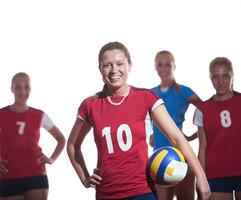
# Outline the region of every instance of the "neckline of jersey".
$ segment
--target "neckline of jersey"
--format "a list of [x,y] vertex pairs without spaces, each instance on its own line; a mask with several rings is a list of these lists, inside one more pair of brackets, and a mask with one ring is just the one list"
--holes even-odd
[[119,102],[114,102],[111,100],[111,96],[107,96],[107,99],[109,103],[115,106],[117,106],[121,105],[126,98],[130,93],[131,89],[131,86],[130,86],[128,91]]
[[29,111],[30,107],[29,107],[25,110],[21,112],[13,111],[15,110],[11,109],[11,105],[10,105],[6,107],[8,108],[8,110],[13,113],[16,114],[23,114]]
[[210,98],[215,102],[219,103],[231,101],[237,94],[237,92],[235,91],[233,91],[233,95],[229,98],[225,100],[217,100],[213,97],[216,95],[214,95]]
[[158,87],[158,91],[159,91],[161,95],[166,95],[173,89],[174,85],[172,85],[169,87],[168,88],[166,91],[163,91],[160,84],[156,87]]

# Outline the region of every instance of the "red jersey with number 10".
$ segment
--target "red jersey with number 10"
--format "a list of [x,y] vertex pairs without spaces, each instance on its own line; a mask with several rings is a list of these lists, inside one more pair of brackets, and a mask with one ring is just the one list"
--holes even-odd
[[[38,165],[36,159],[41,155],[42,151],[38,144],[40,136],[40,129],[42,121],[47,121],[43,120],[44,112],[40,110],[29,107],[27,111],[20,113],[18,113],[11,111],[9,105],[7,107],[0,109],[0,157],[8,161],[6,165],[9,171],[6,175],[0,176],[0,179],[9,179],[22,178],[40,175],[45,173],[45,165]],[[50,128],[52,127],[51,123],[47,122]]]
[[100,199],[105,199],[124,198],[147,193],[151,191],[147,184],[145,172],[148,155],[148,147],[146,141],[146,132],[145,121],[147,113],[148,113],[164,102],[155,95],[150,90],[131,87],[129,94],[123,97],[113,97],[115,98],[106,97],[100,98],[96,97],[90,97],[84,100],[79,108],[78,117],[83,120],[88,121],[93,126],[94,132],[94,136],[98,151],[98,162],[97,166],[100,170],[100,175],[102,178],[101,184],[96,189],[96,196]]

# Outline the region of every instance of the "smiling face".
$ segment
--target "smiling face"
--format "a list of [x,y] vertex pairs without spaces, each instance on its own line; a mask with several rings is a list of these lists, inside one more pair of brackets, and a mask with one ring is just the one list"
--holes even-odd
[[168,80],[170,80],[174,79],[174,75],[175,65],[174,59],[172,55],[168,53],[163,53],[161,52],[157,54],[155,61],[155,68],[159,76],[163,81]]
[[215,64],[210,70],[210,77],[214,88],[215,88],[217,96],[224,96],[229,95],[233,91],[232,87],[233,83],[233,72],[227,65],[221,64]]
[[15,100],[15,104],[16,103],[20,105],[26,105],[27,101],[28,100],[31,88],[30,83],[30,79],[28,75],[23,73],[19,73],[13,77],[12,82],[11,91],[13,92]]
[[131,69],[131,63],[129,63],[127,58],[125,54],[122,50],[116,49],[112,49],[114,50],[108,50],[103,53],[100,63],[99,67],[102,75],[103,80],[108,87],[109,91],[115,91],[124,88],[129,85],[127,85],[128,72],[129,73]]

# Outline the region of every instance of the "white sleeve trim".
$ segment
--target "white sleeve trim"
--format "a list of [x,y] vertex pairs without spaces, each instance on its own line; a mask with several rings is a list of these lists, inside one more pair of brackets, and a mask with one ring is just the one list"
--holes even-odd
[[201,127],[203,127],[203,114],[197,107],[195,111],[193,123],[198,126]]
[[46,128],[44,129],[49,130],[53,128],[54,126],[54,124],[47,114],[43,113],[43,114],[40,126],[41,127]]
[[77,118],[81,119],[81,120],[85,121],[83,117],[79,114],[77,114]]
[[151,111],[153,111],[154,110],[162,104],[164,104],[163,100],[162,99],[158,99],[154,104],[152,107]]

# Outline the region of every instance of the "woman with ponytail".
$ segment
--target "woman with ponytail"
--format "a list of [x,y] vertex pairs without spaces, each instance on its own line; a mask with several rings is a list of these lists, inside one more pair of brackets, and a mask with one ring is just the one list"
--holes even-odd
[[[168,112],[176,124],[179,129],[182,129],[182,126],[185,119],[184,116],[190,104],[197,105],[201,100],[194,91],[190,88],[186,86],[177,83],[174,76],[174,71],[176,67],[174,56],[171,52],[165,50],[157,53],[155,59],[155,68],[159,77],[160,77],[161,83],[152,89],[156,95],[163,99]],[[159,200],[169,200],[173,199],[176,194],[177,199],[194,200],[194,192],[195,194],[194,181],[195,181],[193,173],[189,170],[187,175],[183,181],[175,186],[171,187],[162,187],[156,184],[157,193]],[[168,139],[159,129],[154,123],[153,126],[153,134],[150,138],[150,142],[154,149],[155,150],[161,147],[166,146],[172,146],[171,142]],[[188,141],[190,141],[198,137],[195,132],[192,136],[188,136],[184,135]]]

